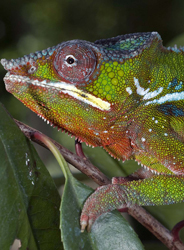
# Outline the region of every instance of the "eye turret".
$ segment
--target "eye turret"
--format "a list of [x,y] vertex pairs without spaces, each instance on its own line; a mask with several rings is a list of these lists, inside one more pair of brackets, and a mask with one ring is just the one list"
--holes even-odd
[[54,62],[54,66],[58,74],[65,79],[70,81],[72,82],[87,81],[91,74],[93,73],[96,66],[96,57],[94,53],[90,47],[79,43],[74,44],[76,43],[68,45],[62,46],[58,49]]

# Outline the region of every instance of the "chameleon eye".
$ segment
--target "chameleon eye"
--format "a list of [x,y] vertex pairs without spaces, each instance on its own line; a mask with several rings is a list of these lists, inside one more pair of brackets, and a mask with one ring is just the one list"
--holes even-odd
[[65,59],[66,63],[68,67],[72,67],[77,65],[77,59],[72,55],[67,55]]
[[79,43],[75,43],[77,44],[73,44],[59,47],[59,48],[55,57],[54,62],[54,66],[58,74],[65,79],[71,81],[71,82],[75,82],[87,80],[93,72],[96,66],[96,57],[94,53],[91,49],[91,48],[85,45],[85,46]]

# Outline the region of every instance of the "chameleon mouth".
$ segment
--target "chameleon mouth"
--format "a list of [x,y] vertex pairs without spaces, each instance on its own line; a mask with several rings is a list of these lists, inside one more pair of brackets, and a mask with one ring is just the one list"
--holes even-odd
[[68,84],[62,81],[60,82],[49,82],[45,80],[41,81],[40,81],[36,79],[31,79],[27,76],[25,76],[10,74],[10,72],[7,72],[4,78],[4,81],[8,91],[8,85],[13,83],[14,84],[18,83],[34,85],[40,87],[48,88],[52,88],[58,91],[69,95],[75,99],[76,99],[84,103],[104,111],[107,111],[111,109],[111,105],[110,103],[92,95],[92,94],[86,92],[77,88],[73,85],[72,84]]

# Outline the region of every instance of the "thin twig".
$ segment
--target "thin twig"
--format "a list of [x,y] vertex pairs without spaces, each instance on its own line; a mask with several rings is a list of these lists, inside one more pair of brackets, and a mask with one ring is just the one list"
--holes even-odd
[[[128,213],[138,221],[152,233],[171,250],[184,250],[184,244],[179,241],[181,240],[174,240],[173,234],[167,229],[158,221],[144,209],[143,208],[136,205],[132,205],[132,206],[128,208]],[[106,185],[111,183],[111,181],[97,168],[89,162],[86,158],[82,158],[71,152],[52,139],[50,139],[56,146],[59,150],[67,162],[71,164],[92,179],[98,184],[101,185]],[[19,121],[15,120],[15,121],[21,130],[25,135],[28,138],[40,145],[46,148],[46,147],[43,143],[33,137],[34,132],[42,133],[37,130],[30,127]]]

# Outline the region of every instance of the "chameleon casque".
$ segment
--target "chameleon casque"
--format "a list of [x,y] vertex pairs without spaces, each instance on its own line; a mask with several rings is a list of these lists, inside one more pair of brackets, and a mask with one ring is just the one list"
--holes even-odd
[[99,40],[94,43],[81,40],[74,40],[61,43],[56,46],[15,59],[7,60],[2,58],[1,63],[8,72],[4,78],[6,89],[33,111],[50,123],[69,132],[81,141],[89,145],[103,147],[111,156],[123,160],[133,159],[140,163],[145,169],[143,178],[138,172],[134,174],[137,178],[130,181],[116,178],[113,184],[100,187],[85,202],[81,217],[82,232],[88,224],[90,228],[96,218],[105,212],[128,207],[132,204],[145,205],[165,205],[184,201],[184,69],[184,47],[179,48],[175,47],[171,48],[163,47],[160,35],[156,32],[123,35],[108,39]]

